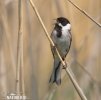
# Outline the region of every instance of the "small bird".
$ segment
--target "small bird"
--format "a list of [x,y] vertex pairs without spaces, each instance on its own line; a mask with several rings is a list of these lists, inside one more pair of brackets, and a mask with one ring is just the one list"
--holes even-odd
[[53,47],[51,44],[51,50],[53,55],[54,61],[54,65],[52,74],[50,78],[50,81],[49,82],[53,83],[57,83],[55,84],[60,85],[61,83],[61,72],[62,68],[61,66],[61,62],[56,52],[56,49],[54,48],[56,47],[57,48],[63,60],[64,60],[70,49],[72,39],[71,32],[71,26],[69,20],[63,17],[60,17],[56,19],[56,22],[53,30],[51,34],[51,38],[53,41],[55,45],[56,46],[55,47]]

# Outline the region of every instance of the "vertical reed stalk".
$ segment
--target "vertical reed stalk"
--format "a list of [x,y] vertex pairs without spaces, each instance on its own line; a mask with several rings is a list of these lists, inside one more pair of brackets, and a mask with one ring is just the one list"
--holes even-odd
[[24,74],[23,61],[23,40],[22,27],[22,0],[19,0],[18,3],[18,22],[19,20],[18,27],[18,35],[17,48],[17,62],[16,75],[16,91],[19,95],[20,92],[24,94],[25,91],[24,86]]

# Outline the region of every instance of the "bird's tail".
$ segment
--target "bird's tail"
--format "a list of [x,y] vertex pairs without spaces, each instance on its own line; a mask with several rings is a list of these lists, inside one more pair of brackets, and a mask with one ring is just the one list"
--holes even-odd
[[59,59],[55,59],[57,60],[54,60],[54,66],[52,74],[50,78],[50,81],[48,82],[54,83],[54,82],[58,85],[62,84],[61,83],[61,61]]

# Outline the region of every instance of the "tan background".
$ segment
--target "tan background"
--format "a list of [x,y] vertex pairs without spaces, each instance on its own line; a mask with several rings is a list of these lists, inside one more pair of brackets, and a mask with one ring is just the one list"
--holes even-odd
[[[101,100],[101,41],[101,27],[99,27],[78,10],[66,0],[33,0],[33,1],[37,7],[38,10],[49,33],[51,34],[53,27],[53,23],[54,23],[53,19],[58,17],[63,16],[69,19],[71,23],[72,27],[72,38],[73,36],[72,46],[70,51],[67,57],[67,61],[71,64],[71,68],[73,72],[75,75],[77,81],[84,92],[88,99],[89,100]],[[22,19],[23,25],[23,32],[22,30],[23,36],[23,60],[24,66],[23,64],[24,79],[23,77],[24,83],[25,95],[32,100],[80,100],[80,99],[74,88],[67,75],[65,75],[65,71],[63,71],[62,85],[55,88],[50,89],[50,86],[48,82],[52,70],[53,60],[50,48],[50,45],[48,40],[44,33],[44,32],[28,0],[22,0],[23,10],[23,21]],[[14,93],[16,92],[15,88],[16,82],[16,73],[17,53],[17,49],[18,27],[18,0],[0,0],[0,100],[2,100],[2,98],[3,94],[4,96],[8,93]],[[80,8],[84,10],[98,22],[101,23],[101,0],[95,0],[97,1],[91,0],[71,0],[76,4],[80,7]]]

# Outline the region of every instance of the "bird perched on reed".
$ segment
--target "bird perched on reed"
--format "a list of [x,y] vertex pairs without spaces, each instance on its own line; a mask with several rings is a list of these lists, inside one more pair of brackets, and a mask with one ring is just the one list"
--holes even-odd
[[55,45],[55,46],[56,47],[51,46],[51,50],[53,55],[54,60],[54,64],[52,74],[50,78],[50,81],[49,82],[53,83],[57,83],[55,84],[60,85],[61,83],[61,71],[62,69],[61,62],[56,52],[55,47],[58,49],[59,52],[63,60],[64,60],[70,49],[72,39],[71,32],[71,26],[69,20],[63,17],[60,17],[56,19],[56,22],[53,30],[51,34],[51,38],[53,41]]

